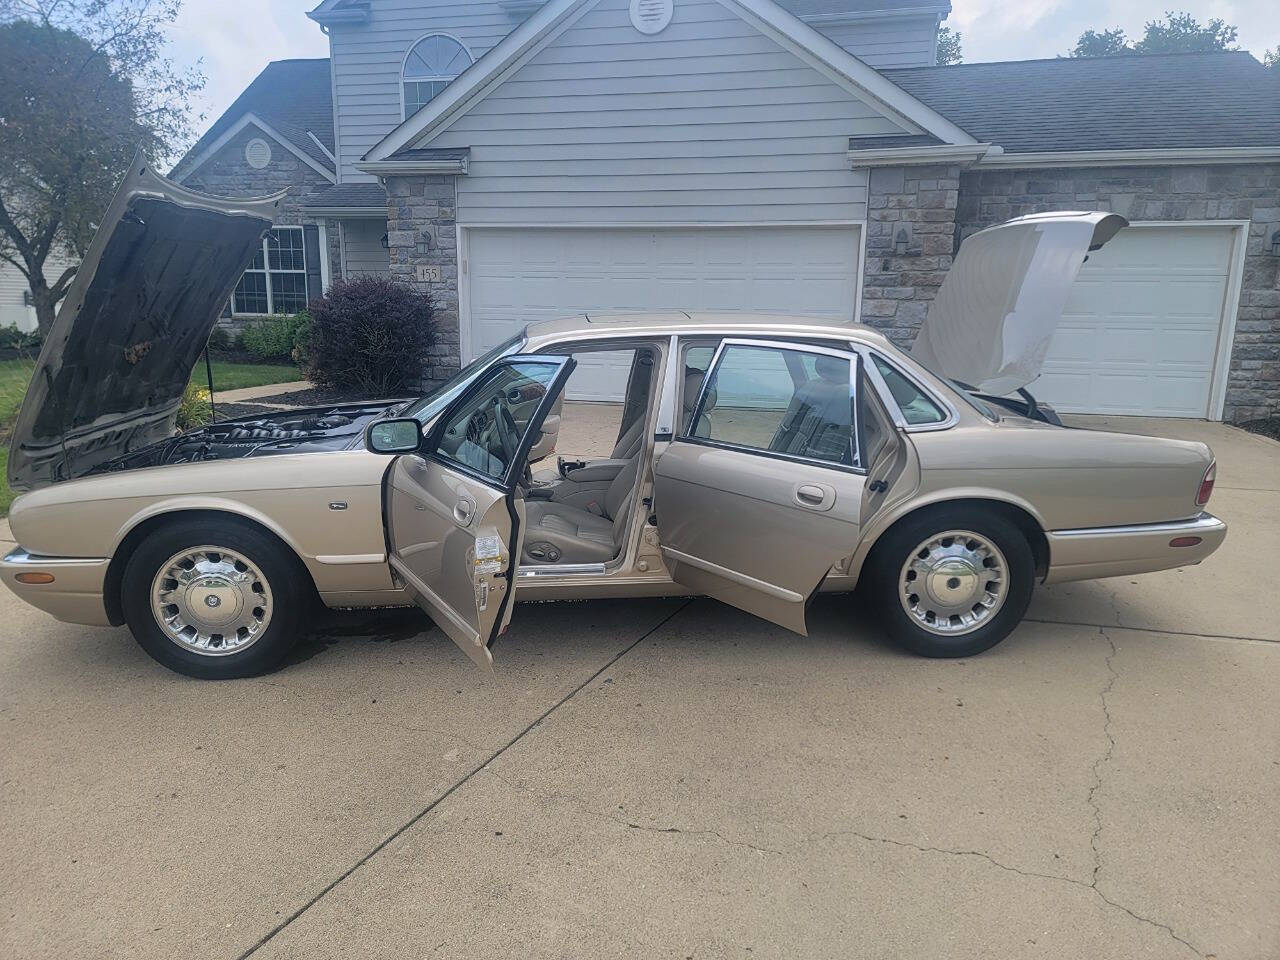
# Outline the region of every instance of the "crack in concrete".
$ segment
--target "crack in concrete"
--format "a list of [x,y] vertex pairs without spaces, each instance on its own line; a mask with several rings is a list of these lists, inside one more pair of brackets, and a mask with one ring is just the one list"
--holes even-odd
[[1237,635],[1227,635],[1186,631],[1164,628],[1143,627],[1114,624],[1029,617],[1025,617],[1023,622],[1053,625],[1090,627],[1100,629],[1114,629],[1142,633],[1188,637],[1200,639],[1249,642],[1280,646],[1280,639]]
[[871,835],[852,830],[842,830],[822,834],[820,839],[830,839],[843,836],[850,836],[866,841],[911,849],[923,853],[936,853],[950,856],[975,858],[983,860],[1002,870],[1027,877],[1061,881],[1082,886],[1089,886],[1083,882],[1067,876],[1025,870],[1002,862],[981,851],[971,850],[961,850],[920,845],[912,842]]
[[1114,664],[1118,650],[1106,627],[1098,625],[1099,635],[1107,641],[1110,650],[1105,659],[1108,675],[1107,682],[1098,694],[1104,718],[1103,731],[1107,744],[1105,751],[1092,765],[1094,783],[1087,794],[1087,803],[1092,811],[1095,825],[1089,841],[1094,863],[1090,878],[1086,881],[1067,876],[1025,870],[1002,862],[986,853],[975,850],[961,850],[927,846],[905,841],[871,835],[852,830],[837,831],[821,835],[823,839],[844,836],[852,836],[861,840],[915,850],[919,852],[980,859],[1002,870],[1023,876],[1063,882],[1089,890],[1106,904],[1123,912],[1133,919],[1161,930],[1201,958],[1208,956],[1173,929],[1170,925],[1140,914],[1104,893],[1098,886],[1102,863],[1100,842],[1104,826],[1102,814],[1096,795],[1103,785],[1103,767],[1111,762],[1117,743],[1112,730],[1113,720],[1108,699],[1119,676]]
[[1099,694],[1099,698],[1104,718],[1103,733],[1107,740],[1105,752],[1092,765],[1093,783],[1088,792],[1086,800],[1092,812],[1095,823],[1095,828],[1090,839],[1090,845],[1094,861],[1090,884],[1096,888],[1102,864],[1099,842],[1104,827],[1100,808],[1096,800],[1096,795],[1102,784],[1101,767],[1111,761],[1117,743],[1111,731],[1112,720],[1107,699],[1118,677],[1112,661],[1118,652],[1113,640],[1104,628],[1099,627],[1099,633],[1108,643],[1110,651],[1104,660],[1109,674],[1107,682]]
[[713,836],[728,845],[745,847],[763,853],[782,855],[783,851],[777,849],[760,846],[747,841],[730,838],[713,829],[689,828],[674,826],[661,827],[643,825],[612,814],[604,813],[591,809],[588,801],[584,798],[576,795],[556,792],[548,793],[517,784],[493,770],[485,768],[483,772],[497,779],[514,791],[526,794],[544,800],[561,800],[569,802],[578,808],[580,813],[593,819],[609,821],[632,830],[665,834],[677,834],[693,836]]

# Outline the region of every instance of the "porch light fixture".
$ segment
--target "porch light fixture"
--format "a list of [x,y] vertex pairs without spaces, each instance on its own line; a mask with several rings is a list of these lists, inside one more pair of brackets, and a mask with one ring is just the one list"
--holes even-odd
[[906,254],[909,243],[909,239],[908,234],[905,228],[901,228],[896,232],[894,243],[895,253],[900,256]]
[[383,249],[389,249],[389,236],[386,232],[380,237],[380,244]]
[[1270,251],[1272,256],[1280,257],[1280,230],[1277,230],[1272,234]]
[[430,252],[433,243],[433,239],[430,232],[424,229],[419,235],[416,245],[417,254],[424,255]]

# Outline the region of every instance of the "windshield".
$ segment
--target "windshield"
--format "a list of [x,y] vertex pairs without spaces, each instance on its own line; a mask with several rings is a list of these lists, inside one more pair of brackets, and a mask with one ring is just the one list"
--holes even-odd
[[412,417],[424,424],[433,419],[483,371],[498,359],[518,352],[525,342],[523,331],[491,349],[464,367],[448,381],[431,393],[415,401],[398,413],[399,417]]

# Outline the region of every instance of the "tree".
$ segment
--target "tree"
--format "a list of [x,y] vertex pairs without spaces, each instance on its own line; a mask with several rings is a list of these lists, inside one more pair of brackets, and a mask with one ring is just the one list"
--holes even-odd
[[961,63],[963,58],[961,45],[962,39],[962,34],[958,32],[953,33],[949,27],[943,26],[939,30],[937,38],[937,52],[936,61],[938,65],[947,65]]
[[1116,55],[1227,51],[1238,49],[1233,46],[1238,36],[1238,29],[1217,17],[1202,25],[1191,13],[1166,11],[1164,19],[1148,21],[1145,25],[1143,38],[1130,45],[1122,28],[1084,31],[1069,55],[1073,57],[1092,57]]
[[115,186],[137,148],[156,160],[170,156],[191,134],[189,96],[204,84],[198,71],[177,71],[162,54],[165,27],[175,18],[181,0],[0,0],[0,259],[14,265],[27,281],[42,337],[46,334],[75,275],[74,267],[46,280],[45,265],[53,253],[83,257]]
[[1221,18],[1215,18],[1202,26],[1191,13],[1176,13],[1167,10],[1165,21],[1150,21],[1145,24],[1145,37],[1134,45],[1135,51],[1141,54],[1158,53],[1233,51],[1238,32],[1235,26],[1226,24]]
[[1264,51],[1263,64],[1280,75],[1280,44],[1273,50],[1268,50]]
[[1081,35],[1070,54],[1073,57],[1098,57],[1134,53],[1133,49],[1128,45],[1123,29],[1116,28],[1099,31],[1087,30]]

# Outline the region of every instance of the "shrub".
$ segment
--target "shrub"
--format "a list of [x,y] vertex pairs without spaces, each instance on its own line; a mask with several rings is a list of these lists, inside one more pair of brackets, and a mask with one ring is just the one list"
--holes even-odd
[[179,430],[189,430],[210,423],[213,416],[211,396],[208,389],[192,382],[185,388],[177,414],[176,425]]
[[38,351],[42,345],[42,341],[38,331],[24,332],[14,326],[0,327],[0,348],[5,348],[23,350]]
[[233,345],[233,339],[230,333],[225,327],[219,326],[215,326],[211,332],[207,342],[207,346],[210,351],[215,353],[222,352],[227,352],[231,350]]
[[434,340],[433,305],[430,296],[388,277],[364,276],[334,283],[327,295],[311,303],[312,323],[310,328],[308,378],[319,385],[369,396],[390,396],[409,392],[420,378],[429,347]]
[[288,362],[294,359],[294,353],[299,338],[311,323],[311,315],[305,311],[294,315],[279,315],[245,328],[240,338],[243,348],[255,358],[267,362]]

